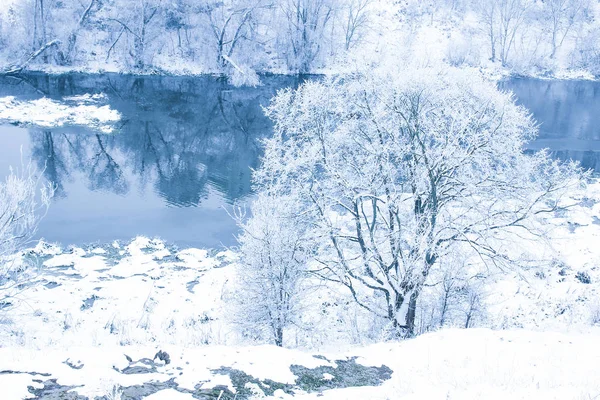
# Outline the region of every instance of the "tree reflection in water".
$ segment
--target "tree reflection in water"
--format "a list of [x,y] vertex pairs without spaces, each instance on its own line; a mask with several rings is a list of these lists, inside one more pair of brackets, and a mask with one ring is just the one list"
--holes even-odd
[[149,185],[172,207],[198,206],[207,195],[209,188],[213,188],[224,195],[228,203],[243,198],[251,192],[251,169],[257,166],[260,155],[260,140],[271,133],[271,123],[264,115],[262,108],[279,88],[298,85],[295,78],[268,77],[263,79],[265,84],[257,88],[233,88],[216,78],[141,77],[114,75],[89,76],[76,74],[52,77],[33,74],[17,84],[3,85],[4,94],[27,96],[42,93],[51,98],[59,98],[90,93],[106,93],[110,107],[117,110],[123,115],[120,128],[111,135],[94,133],[83,128],[66,130],[30,129],[32,156],[40,168],[44,168],[46,177],[56,185],[58,196],[67,196],[63,184],[72,178],[74,172],[81,172],[86,176],[88,189],[95,191],[105,191],[123,195],[131,189],[133,178],[142,189]]

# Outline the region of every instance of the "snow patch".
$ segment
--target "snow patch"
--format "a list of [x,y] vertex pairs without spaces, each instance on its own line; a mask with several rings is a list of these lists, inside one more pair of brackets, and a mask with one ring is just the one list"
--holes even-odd
[[104,99],[103,95],[89,95],[67,98],[62,102],[46,98],[42,98],[34,100],[19,100],[12,96],[0,97],[0,122],[4,122],[29,126],[50,127],[79,126],[85,126],[93,128],[105,133],[111,133],[114,128],[114,124],[121,119],[120,113],[109,106],[96,104],[100,100]]

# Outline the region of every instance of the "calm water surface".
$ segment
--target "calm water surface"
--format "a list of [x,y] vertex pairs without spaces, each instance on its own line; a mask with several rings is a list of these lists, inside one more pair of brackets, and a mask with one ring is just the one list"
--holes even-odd
[[550,149],[555,157],[566,160],[571,159],[577,160],[586,168],[593,169],[596,173],[600,171],[600,82],[586,81],[567,81],[545,80],[526,78],[514,78],[501,84],[502,88],[510,90],[515,94],[517,102],[528,108],[540,125],[538,139],[527,147],[531,150],[538,150],[544,148]]
[[0,126],[0,178],[6,173],[9,165],[21,165],[21,147],[24,160],[31,159],[57,187],[56,199],[39,227],[38,236],[65,244],[78,244],[130,239],[136,235],[158,236],[182,246],[211,247],[234,244],[235,224],[224,209],[247,198],[251,188],[251,168],[257,167],[260,154],[260,141],[271,133],[272,125],[261,109],[279,89],[298,85],[297,78],[267,77],[259,88],[234,88],[215,78],[139,77],[108,74],[99,76],[81,75],[53,76],[34,74],[19,78],[0,78],[0,97],[11,95],[21,99],[32,99],[45,96],[56,100],[75,95],[104,93],[111,108],[121,112],[122,120],[112,135],[100,134],[84,127],[49,129]]
[[[5,175],[9,165],[17,165],[30,158],[57,187],[57,195],[47,215],[40,224],[38,237],[67,244],[79,244],[129,239],[137,235],[157,236],[181,246],[213,247],[234,244],[235,225],[225,210],[237,202],[244,202],[251,194],[251,168],[257,168],[261,152],[260,141],[271,134],[272,126],[261,110],[278,89],[298,86],[298,79],[289,77],[264,77],[262,86],[255,88],[233,88],[213,77],[188,78],[172,77],[136,77],[112,74],[49,76],[41,74],[32,74],[19,78],[0,78],[0,97],[14,96],[21,100],[47,97],[58,100],[75,95],[104,93],[110,106],[121,113],[122,119],[113,135],[100,134],[84,127],[47,129],[0,126],[0,178]],[[600,171],[600,84],[593,82],[572,82],[512,79],[501,86],[514,92],[518,101],[528,107],[541,124],[539,140],[527,146],[532,150],[549,146],[556,157],[577,159],[585,166]]]

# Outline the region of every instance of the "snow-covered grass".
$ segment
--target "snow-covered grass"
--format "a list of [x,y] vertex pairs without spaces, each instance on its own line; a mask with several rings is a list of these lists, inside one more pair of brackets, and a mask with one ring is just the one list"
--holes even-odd
[[[163,344],[174,343],[193,346],[224,341],[210,322],[215,319],[214,313],[218,306],[223,286],[230,278],[232,268],[218,268],[233,257],[228,251],[210,255],[206,250],[190,249],[180,251],[168,250],[163,242],[139,237],[125,247],[115,243],[105,247],[71,248],[61,252],[56,246],[40,246],[32,252],[42,252],[43,267],[32,287],[22,293],[13,300],[17,305],[7,316],[13,322],[0,328],[3,332],[2,345],[20,345],[41,349],[50,346],[68,346],[123,345],[155,342]],[[45,256],[48,252],[55,255]]]
[[586,190],[574,196],[572,200],[576,205],[567,211],[557,213],[546,220],[551,229],[551,239],[549,243],[551,262],[528,270],[502,276],[495,284],[489,288],[488,307],[494,321],[493,326],[498,328],[509,327],[523,327],[540,330],[562,330],[568,327],[572,330],[585,330],[591,324],[599,322],[594,320],[597,313],[597,300],[600,295],[600,203],[600,184],[596,182],[588,186]]
[[108,104],[102,104],[107,99],[103,94],[70,97],[58,101],[47,98],[43,98],[32,100],[19,100],[11,96],[0,98],[0,123],[18,124],[27,126],[52,127],[85,126],[106,133],[113,132],[114,124],[120,120],[121,116],[119,112],[110,108]]

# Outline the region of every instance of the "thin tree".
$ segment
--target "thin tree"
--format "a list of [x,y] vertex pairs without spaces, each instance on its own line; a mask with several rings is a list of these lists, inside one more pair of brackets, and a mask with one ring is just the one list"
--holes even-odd
[[281,7],[285,19],[286,29],[285,36],[286,52],[289,52],[288,59],[288,65],[292,70],[302,74],[309,73],[312,69],[314,63],[320,53],[325,40],[326,30],[333,19],[334,9],[328,0],[283,0]]
[[350,50],[361,38],[369,24],[369,12],[368,8],[370,4],[370,0],[350,0],[346,10],[344,29],[345,33],[345,41],[344,46],[346,51]]
[[228,4],[221,2],[213,4],[207,6],[205,12],[208,17],[210,28],[216,45],[217,57],[217,65],[223,70],[233,57],[234,52],[242,41],[251,39],[252,33],[253,18],[258,10],[265,7],[260,1],[256,1],[243,4]]
[[584,0],[546,0],[544,3],[544,10],[551,35],[551,51],[550,58],[555,58],[557,52],[562,46],[565,40],[576,25],[581,23],[588,6],[588,1]]
[[235,216],[243,232],[238,239],[240,246],[239,279],[239,284],[235,294],[235,321],[247,331],[252,331],[259,337],[267,336],[276,346],[284,346],[284,332],[290,327],[298,324],[305,295],[306,261],[310,246],[310,241],[305,235],[305,228],[300,218],[292,212],[295,208],[291,199],[282,197],[275,198],[259,195],[251,207],[253,217],[245,222],[243,213]]

